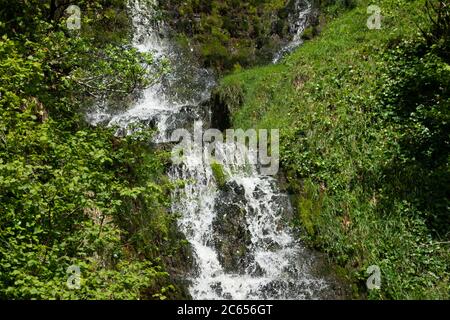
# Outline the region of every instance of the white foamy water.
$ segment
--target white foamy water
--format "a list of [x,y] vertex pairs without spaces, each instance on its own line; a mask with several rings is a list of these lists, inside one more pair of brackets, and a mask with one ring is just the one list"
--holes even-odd
[[312,5],[310,0],[295,0],[293,12],[289,16],[290,26],[289,28],[292,35],[292,40],[277,53],[273,59],[273,63],[277,63],[287,54],[291,52],[298,47],[303,43],[302,35],[306,28],[307,28],[308,18],[311,13],[312,9]]
[[226,272],[219,261],[218,254],[214,245],[214,238],[216,231],[213,226],[214,220],[218,218],[218,207],[221,194],[217,185],[206,154],[187,153],[183,165],[172,168],[170,175],[172,179],[189,181],[185,188],[179,189],[173,197],[178,200],[173,205],[173,211],[183,213],[178,224],[194,248],[199,269],[197,275],[193,277],[190,291],[194,299],[313,299],[328,287],[326,282],[311,275],[309,268],[309,256],[293,238],[290,229],[282,222],[282,210],[290,210],[276,200],[287,196],[280,193],[273,178],[259,175],[257,167],[249,164],[249,160],[243,169],[235,165],[235,155],[231,158],[225,156],[227,148],[234,148],[228,144],[217,144],[217,148],[224,171],[229,178],[228,183],[232,183],[243,188],[245,202],[242,207],[250,236],[250,244],[245,248],[253,259],[246,267],[244,272]]
[[[227,192],[218,187],[208,158],[205,162],[206,148],[204,154],[191,152],[185,153],[183,163],[172,167],[168,174],[173,181],[185,181],[185,186],[173,191],[172,212],[182,214],[177,224],[192,246],[195,257],[197,268],[191,275],[186,275],[190,283],[189,291],[194,299],[317,299],[328,286],[325,281],[311,275],[310,265],[312,258],[294,238],[285,218],[291,210],[287,196],[278,189],[276,179],[258,174],[257,166],[248,163],[244,166],[236,165],[236,159],[245,155],[235,154],[231,157],[227,151],[235,146],[224,143],[217,146],[217,151],[227,178]],[[147,89],[133,107],[124,112],[111,116],[105,108],[100,108],[88,115],[93,123],[108,119],[109,125],[117,125],[127,133],[130,125],[138,123],[156,126],[159,132],[156,142],[166,142],[168,138],[167,131],[172,127],[183,126],[202,113],[194,108],[209,97],[214,82],[210,72],[195,66],[190,66],[187,58],[178,52],[164,36],[164,27],[152,20],[153,9],[143,5],[146,1],[130,0],[130,7],[135,31],[134,44],[141,51],[154,53],[158,58],[166,58],[174,64],[174,68],[164,81]],[[227,240],[228,235],[223,233],[220,223],[231,223],[226,217],[240,212],[243,218],[239,227],[246,233],[245,247],[245,260],[233,270],[223,264],[224,256],[242,255],[244,252],[219,252],[217,244]],[[299,25],[304,24],[303,15],[299,14]],[[180,88],[184,93],[181,98],[178,94]],[[189,73],[189,79],[184,78]]]
[[[183,52],[168,40],[167,27],[159,20],[155,19],[157,0],[129,0],[128,4],[131,15],[134,31],[133,44],[139,51],[151,53],[156,61],[166,60],[171,70],[143,92],[142,97],[136,102],[134,106],[124,112],[115,113],[108,110],[106,106],[101,105],[88,113],[87,118],[91,124],[106,123],[110,126],[119,127],[118,134],[129,134],[134,131],[133,126],[138,125],[155,126],[158,132],[155,142],[167,142],[168,133],[180,126],[176,115],[181,112],[195,113],[194,117],[198,117],[195,108],[188,110],[182,108],[188,105],[194,107],[209,98],[210,89],[215,85],[214,76],[211,71],[201,68],[194,64],[182,60]],[[181,87],[185,90],[177,90]]]

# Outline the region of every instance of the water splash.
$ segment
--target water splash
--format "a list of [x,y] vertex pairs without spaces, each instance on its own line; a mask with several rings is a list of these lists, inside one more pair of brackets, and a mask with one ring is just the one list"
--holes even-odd
[[136,124],[155,127],[158,133],[155,138],[155,142],[167,142],[170,131],[180,127],[180,119],[186,113],[195,119],[201,118],[203,114],[201,108],[195,108],[200,104],[209,99],[211,90],[215,83],[215,77],[212,71],[202,68],[182,49],[169,40],[169,29],[160,19],[156,19],[158,5],[156,0],[129,0],[128,5],[131,16],[134,31],[133,44],[139,51],[151,53],[157,62],[165,61],[170,67],[170,71],[162,76],[155,84],[146,89],[133,107],[128,110],[114,114],[107,106],[102,104],[97,106],[87,116],[88,121],[93,124],[105,123],[109,126],[119,127],[117,134],[123,135],[132,133]]
[[[185,186],[173,191],[172,211],[182,215],[177,224],[190,243],[196,257],[197,271],[192,275],[188,275],[191,284],[189,289],[193,299],[313,299],[321,297],[322,292],[328,288],[327,282],[311,275],[311,265],[313,258],[294,238],[285,221],[291,210],[287,196],[280,191],[274,178],[259,175],[257,165],[248,165],[255,161],[247,161],[245,166],[236,166],[236,158],[252,156],[229,153],[229,148],[236,149],[234,145],[222,142],[215,147],[224,172],[228,178],[225,186],[218,185],[207,156],[208,149],[203,149],[203,153],[187,152],[181,165],[173,165],[168,174],[173,181],[185,181]],[[169,59],[173,65],[172,72],[158,84],[147,89],[140,100],[129,110],[112,116],[106,109],[97,110],[91,117],[101,119],[108,118],[109,124],[123,128],[125,135],[131,124],[142,123],[158,127],[159,133],[157,142],[167,142],[170,127],[192,128],[193,122],[205,115],[201,102],[209,98],[214,81],[211,73],[191,62],[189,56],[178,50],[163,34],[168,31],[162,24],[153,20],[154,11],[139,0],[130,0],[129,4],[135,30],[134,45],[140,50],[154,53],[157,57]],[[242,245],[235,251],[229,237],[233,237]],[[231,214],[237,214],[238,224],[232,224],[234,218]],[[228,230],[230,226],[239,229],[236,234]],[[178,95],[180,87],[185,94]],[[222,250],[225,245],[229,251]]]
[[[235,158],[228,157],[227,149],[235,147],[225,143],[216,145],[216,150],[220,154],[221,164],[225,173],[229,178],[227,184],[243,190],[243,200],[232,204],[239,205],[241,210],[245,211],[245,224],[251,237],[246,249],[249,260],[242,272],[227,272],[220,261],[215,242],[219,236],[214,227],[215,223],[220,222],[218,208],[224,204],[220,191],[209,163],[207,154],[187,153],[183,165],[171,168],[170,175],[173,180],[185,180],[189,182],[185,187],[176,191],[173,197],[179,200],[173,204],[173,211],[182,213],[179,225],[194,249],[199,271],[192,279],[190,291],[194,299],[311,299],[319,297],[319,293],[327,289],[327,284],[324,280],[313,277],[310,272],[309,266],[311,258],[295,240],[283,220],[283,211],[290,210],[288,197],[281,193],[277,186],[276,180],[270,177],[259,175],[256,166],[245,165],[245,169],[235,167]],[[240,191],[230,190],[231,193]]]

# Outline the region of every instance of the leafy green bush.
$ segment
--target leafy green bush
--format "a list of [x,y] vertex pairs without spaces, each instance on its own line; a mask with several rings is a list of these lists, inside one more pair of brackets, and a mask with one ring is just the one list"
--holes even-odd
[[386,65],[387,69],[381,99],[381,105],[380,115],[384,117],[385,121],[394,125],[398,136],[400,150],[393,161],[386,169],[386,174],[391,175],[395,173],[399,181],[388,188],[388,184],[384,186],[391,197],[399,197],[415,204],[424,214],[431,229],[442,238],[448,238],[450,234],[450,215],[448,211],[450,190],[450,172],[448,168],[448,162],[450,151],[450,65],[444,61],[436,54],[440,41],[430,46],[420,41],[403,43],[386,54]]
[[[163,175],[167,156],[150,148],[148,142],[152,132],[142,132],[124,139],[114,138],[113,129],[91,128],[83,120],[83,108],[95,99],[127,101],[135,89],[145,87],[158,73],[151,72],[143,63],[152,64],[151,58],[127,46],[122,21],[115,26],[121,30],[102,42],[98,37],[102,33],[101,24],[89,23],[94,16],[107,18],[108,10],[120,9],[124,1],[79,1],[85,14],[81,31],[70,32],[65,28],[63,14],[55,9],[53,1],[16,1],[0,10],[0,29],[4,35],[0,41],[0,299],[113,299],[164,298],[177,293],[164,267],[163,255],[169,256],[184,246],[181,237],[173,232],[174,218],[167,213],[170,185]],[[81,288],[73,291],[66,285],[70,275],[66,271],[72,264],[81,268]],[[102,25],[107,29],[114,21]]]

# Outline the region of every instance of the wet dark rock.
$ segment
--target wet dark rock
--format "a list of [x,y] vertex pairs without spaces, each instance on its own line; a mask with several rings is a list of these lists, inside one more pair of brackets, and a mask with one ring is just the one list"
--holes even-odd
[[285,227],[286,223],[292,221],[294,217],[294,211],[293,209],[288,195],[279,193],[279,194],[274,195],[272,198],[272,202],[276,204],[280,209],[281,207],[281,221],[280,221]]
[[213,94],[211,101],[211,127],[218,130],[223,131],[232,127],[231,118],[231,112],[227,102],[218,94]]
[[211,287],[215,292],[218,296],[225,300],[231,300],[232,298],[231,294],[223,292],[223,288],[221,282],[216,282],[212,284]]
[[245,198],[245,192],[244,188],[233,181],[229,181],[220,192],[215,208],[218,214],[213,222],[213,237],[214,245],[218,253],[219,261],[226,272],[235,272],[243,274],[253,259],[248,249],[251,244],[251,237],[246,219]]
[[[197,105],[189,105],[183,106],[177,110],[160,110],[158,113],[145,115],[145,118],[133,117],[125,120],[132,125],[123,126],[123,120],[118,123],[119,127],[116,133],[119,136],[124,136],[140,128],[145,128],[158,129],[158,123],[164,123],[165,131],[159,133],[164,135],[167,141],[169,140],[173,132],[178,129],[186,129],[192,132],[194,123],[200,121],[203,123],[203,130],[206,130],[210,124],[210,115],[208,107],[208,102],[204,102]],[[109,122],[112,119],[108,119]]]
[[266,273],[260,266],[258,263],[254,262],[247,268],[246,272],[251,275],[255,277],[262,277],[267,274]]

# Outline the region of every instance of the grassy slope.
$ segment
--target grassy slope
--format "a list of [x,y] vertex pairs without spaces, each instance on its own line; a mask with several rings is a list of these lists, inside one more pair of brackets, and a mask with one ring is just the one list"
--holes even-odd
[[419,17],[423,1],[378,1],[383,17],[382,30],[370,30],[366,27],[367,13],[367,1],[361,1],[356,8],[327,24],[320,36],[306,43],[280,64],[257,68],[230,75],[223,80],[217,91],[227,103],[232,111],[233,123],[236,128],[280,128],[282,136],[281,147],[282,163],[288,178],[290,189],[296,197],[300,220],[305,231],[302,236],[313,245],[326,252],[342,268],[342,272],[354,282],[360,294],[367,278],[366,270],[369,265],[379,265],[382,273],[382,288],[369,293],[369,298],[449,298],[449,261],[448,244],[440,244],[431,238],[423,220],[415,214],[408,214],[412,209],[408,203],[383,199],[382,194],[364,187],[368,179],[382,181],[382,168],[390,161],[389,154],[396,142],[394,128],[378,125],[376,115],[369,110],[376,105],[382,77],[386,67],[380,55],[384,48],[395,45],[398,40],[417,37],[417,30],[413,21]]

